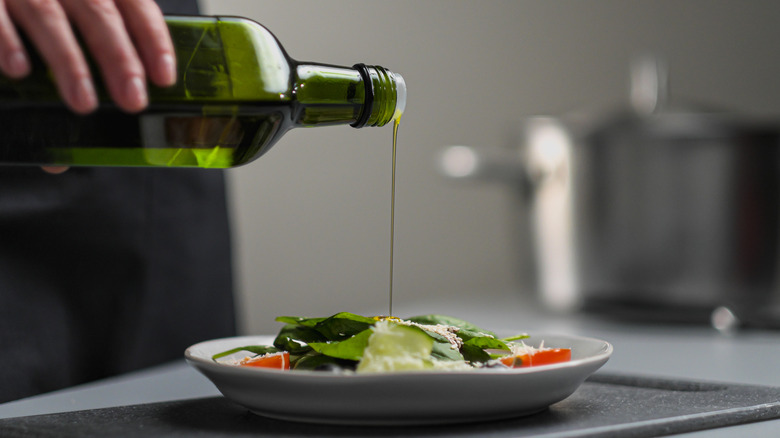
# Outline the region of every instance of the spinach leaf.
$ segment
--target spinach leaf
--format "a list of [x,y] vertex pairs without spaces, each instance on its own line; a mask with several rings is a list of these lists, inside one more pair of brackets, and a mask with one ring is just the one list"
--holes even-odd
[[461,347],[461,352],[465,360],[472,363],[482,363],[486,362],[490,359],[490,355],[478,346],[466,344]]
[[362,316],[346,312],[340,312],[317,323],[314,328],[328,340],[333,341],[338,341],[346,339],[364,331],[373,325],[377,321],[372,318]]
[[422,329],[419,329],[419,328],[414,326],[409,326],[417,328],[421,331],[433,339],[434,341],[442,343],[450,344],[449,340],[444,336],[440,334]]
[[494,336],[496,335],[492,332],[481,328],[467,321],[452,316],[433,314],[422,315],[409,318],[409,320],[417,323],[433,325],[439,324],[457,327],[462,330],[467,330],[475,332],[479,332]]
[[298,370],[317,370],[331,367],[337,369],[345,369],[354,370],[357,364],[355,361],[335,358],[314,352],[301,357],[293,364],[293,369]]
[[484,332],[467,329],[460,329],[457,333],[458,337],[460,337],[464,342],[469,340],[473,338],[490,337],[490,334]]
[[527,334],[520,334],[518,335],[512,336],[500,339],[505,342],[510,342],[529,338],[531,336]]
[[496,350],[509,351],[510,348],[505,341],[505,339],[497,339],[492,336],[475,336],[465,340],[461,351],[467,361],[474,363],[483,363],[493,358],[501,357],[503,355],[491,355],[487,350]]
[[431,356],[437,359],[444,360],[460,361],[464,360],[464,357],[459,350],[452,348],[452,344],[447,341],[445,342],[439,342],[437,341],[433,343],[433,350],[432,348]]
[[377,321],[372,318],[359,315],[347,312],[341,312],[329,317],[310,318],[289,316],[276,317],[276,321],[299,326],[311,328],[318,332],[323,336],[325,340],[333,341],[346,339],[364,330],[373,325]]
[[270,353],[276,353],[280,351],[280,350],[272,346],[245,346],[236,348],[216,354],[212,356],[212,360],[216,361],[218,359],[224,357],[243,351],[249,352],[259,356],[260,355],[264,355]]
[[464,346],[473,346],[482,349],[510,350],[506,343],[499,339],[492,337],[484,336],[479,337],[473,337],[466,341],[464,341]]
[[307,327],[314,327],[318,323],[328,318],[325,317],[320,317],[312,318],[289,316],[280,316],[276,318],[275,317],[275,321],[284,323],[289,324],[299,325]]
[[335,341],[320,343],[321,342],[310,343],[309,346],[316,352],[335,358],[359,361],[362,357],[365,349],[368,344],[368,340],[373,331],[369,329],[367,329],[351,337],[341,341]]
[[307,345],[311,342],[323,342],[327,340],[317,331],[310,327],[292,324],[286,324],[280,331],[273,343],[275,347],[293,354],[297,355],[304,354],[312,349]]

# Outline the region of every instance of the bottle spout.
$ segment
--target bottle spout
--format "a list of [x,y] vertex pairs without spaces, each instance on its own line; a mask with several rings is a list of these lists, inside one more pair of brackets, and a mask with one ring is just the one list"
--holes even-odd
[[354,67],[362,78],[365,88],[365,99],[360,116],[350,125],[356,128],[367,126],[383,126],[390,122],[399,120],[405,108],[407,91],[405,81],[401,75],[390,71],[380,66],[367,66],[363,64],[356,64]]
[[401,75],[397,73],[393,73],[396,85],[396,101],[395,110],[392,119],[395,123],[399,121],[405,109],[406,103],[407,89],[406,84],[404,79]]

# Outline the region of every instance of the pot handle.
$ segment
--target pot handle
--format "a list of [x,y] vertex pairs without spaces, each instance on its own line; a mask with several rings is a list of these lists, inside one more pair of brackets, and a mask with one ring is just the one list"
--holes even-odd
[[571,176],[573,138],[558,119],[543,117],[526,120],[522,125],[522,141],[515,150],[491,150],[487,153],[470,146],[449,146],[441,152],[438,162],[439,171],[445,176],[457,180],[471,180],[507,183],[521,195],[522,200],[530,209],[537,264],[537,277],[541,299],[548,308],[558,311],[568,312],[581,308],[581,295],[578,285],[574,251],[574,227]]
[[521,161],[515,153],[498,153],[494,151],[487,153],[471,146],[459,145],[444,147],[438,158],[438,169],[442,175],[454,179],[472,180],[498,182],[514,182],[525,177],[525,173]]
[[486,151],[476,147],[461,145],[452,145],[444,148],[439,154],[437,161],[437,167],[440,174],[452,180],[482,182],[504,185],[516,191],[524,202],[531,202],[535,191],[534,179],[528,171],[520,154],[515,150],[494,150]]
[[573,139],[570,133],[558,119],[549,117],[535,117],[522,122],[520,130],[520,140],[517,147],[509,148],[482,150],[472,146],[457,145],[445,147],[439,154],[437,167],[440,173],[446,177],[458,180],[471,180],[507,184],[514,188],[519,188],[524,195],[530,196],[542,186],[549,182],[564,182],[568,179],[569,163]]

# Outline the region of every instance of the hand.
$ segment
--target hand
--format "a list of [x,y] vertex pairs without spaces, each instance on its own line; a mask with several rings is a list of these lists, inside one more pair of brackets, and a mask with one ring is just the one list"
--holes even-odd
[[[30,54],[25,51],[18,32],[22,31],[27,35],[53,73],[61,97],[73,111],[84,114],[93,111],[98,105],[94,84],[83,53],[77,42],[71,22],[75,25],[100,69],[109,94],[120,108],[129,112],[139,111],[147,106],[146,77],[159,86],[174,85],[176,78],[175,58],[170,36],[159,7],[151,0],[0,0],[0,71],[13,78],[23,78],[31,71]],[[48,173],[57,174],[66,171],[67,167],[42,167]]]
[[22,78],[30,72],[30,59],[19,37],[19,31],[26,34],[51,70],[62,98],[73,111],[84,114],[93,111],[98,105],[94,84],[83,53],[77,42],[71,21],[80,34],[98,66],[110,96],[121,109],[130,112],[141,111],[148,103],[146,77],[159,86],[171,86],[176,80],[175,58],[171,40],[160,9],[152,0],[0,0],[0,71],[13,78]]

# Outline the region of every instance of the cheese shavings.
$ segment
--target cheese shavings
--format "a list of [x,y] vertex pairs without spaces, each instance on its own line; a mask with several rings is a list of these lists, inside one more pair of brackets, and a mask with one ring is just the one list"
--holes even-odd
[[437,334],[443,337],[451,344],[451,348],[458,351],[463,345],[463,341],[456,335],[460,329],[457,327],[440,324],[432,325],[426,324],[422,324],[406,320],[400,320],[396,323],[409,326],[414,326],[426,331]]

